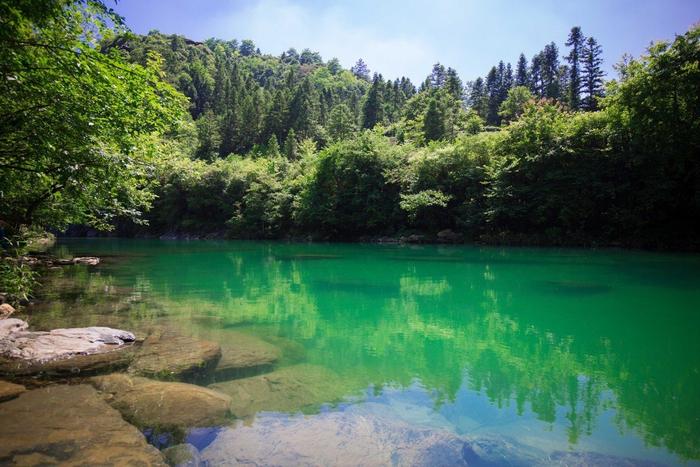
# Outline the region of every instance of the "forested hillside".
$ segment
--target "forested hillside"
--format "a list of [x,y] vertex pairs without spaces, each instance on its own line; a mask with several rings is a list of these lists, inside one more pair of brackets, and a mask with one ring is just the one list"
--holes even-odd
[[161,172],[148,228],[122,226],[122,233],[192,236],[214,235],[241,238],[299,238],[355,240],[415,233],[431,235],[448,228],[468,242],[574,245],[620,245],[657,248],[695,248],[700,201],[698,194],[698,29],[650,48],[648,56],[623,61],[616,67],[620,77],[609,80],[604,92],[601,47],[575,26],[566,41],[563,57],[554,41],[529,60],[522,54],[515,67],[500,60],[485,76],[464,84],[455,70],[437,63],[417,89],[406,77],[390,80],[371,73],[361,58],[351,70],[344,70],[334,58],[326,62],[315,52],[290,49],[279,56],[262,55],[252,42],[209,40],[203,44],[154,32],[146,36],[122,36],[104,44],[105,50],[119,50],[126,60],[144,64],[155,53],[162,58],[163,77],[188,97],[193,124],[184,123],[167,144],[173,163]]
[[651,248],[697,249],[700,202],[699,148],[700,30],[696,27],[670,42],[654,44],[643,58],[625,58],[617,67],[618,76],[603,82],[601,46],[575,26],[560,48],[554,41],[530,58],[521,55],[513,66],[502,59],[481,78],[465,81],[454,69],[437,63],[418,87],[405,77],[387,79],[360,60],[349,70],[309,49],[290,49],[277,56],[263,54],[251,40],[195,42],[180,36],[152,32],[144,36],[129,33],[120,18],[102,3],[57,0],[41,8],[30,2],[2,3],[3,34],[2,127],[0,142],[3,187],[0,209],[4,234],[10,239],[29,229],[63,230],[67,226],[116,227],[119,235],[215,236],[233,238],[308,238],[320,240],[354,240],[422,233],[428,241],[439,231],[452,229],[451,238],[476,242],[552,245],[618,245]]

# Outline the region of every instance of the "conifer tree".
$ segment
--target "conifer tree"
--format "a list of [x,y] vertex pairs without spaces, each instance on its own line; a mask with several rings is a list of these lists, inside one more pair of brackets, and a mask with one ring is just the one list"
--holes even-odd
[[481,118],[486,119],[488,108],[488,97],[486,93],[484,82],[482,78],[478,77],[469,87],[469,97],[468,101],[469,105]]
[[528,64],[525,56],[522,52],[519,57],[516,69],[515,80],[515,86],[528,86],[529,82],[528,72],[527,68]]
[[285,157],[289,160],[295,160],[297,157],[297,153],[298,143],[296,138],[296,134],[293,128],[288,131],[288,133],[284,143],[284,149],[283,147]]
[[447,69],[445,86],[447,90],[454,99],[461,102],[463,99],[463,84],[457,73],[452,67]]
[[351,67],[351,71],[356,77],[365,81],[370,81],[370,71],[367,65],[362,58],[359,58],[355,65]]
[[583,49],[585,45],[585,38],[580,27],[576,26],[571,29],[566,45],[570,47],[570,51],[565,60],[569,63],[568,86],[567,98],[569,106],[572,110],[576,110],[580,108],[581,76],[581,71],[580,67],[581,63]]
[[381,74],[376,74],[375,72],[374,78],[363,107],[362,128],[371,129],[378,123],[382,123],[384,119],[383,102],[383,79]]
[[276,157],[280,156],[280,147],[277,138],[273,133],[268,140],[266,146],[266,155],[269,157]]
[[423,127],[425,140],[427,142],[439,140],[443,138],[445,133],[445,127],[444,116],[437,99],[435,97],[431,97],[429,101],[427,110],[424,119],[424,123]]
[[492,67],[487,76],[486,81],[487,107],[486,122],[490,125],[498,125],[500,122],[500,118],[498,114],[499,108],[501,101],[501,85],[498,70],[495,66]]
[[602,49],[594,38],[590,37],[586,42],[583,52],[582,82],[583,98],[583,108],[590,111],[596,110],[598,106],[596,99],[603,96],[603,81],[604,73],[601,68],[602,62]]

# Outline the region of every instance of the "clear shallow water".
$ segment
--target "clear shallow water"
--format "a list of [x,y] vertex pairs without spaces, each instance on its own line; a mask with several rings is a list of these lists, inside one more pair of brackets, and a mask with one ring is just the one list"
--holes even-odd
[[[244,242],[101,240],[62,240],[57,250],[66,254],[103,256],[104,262],[99,268],[66,270],[47,282],[47,296],[60,299],[32,312],[35,326],[129,323],[135,328],[156,320],[176,323],[185,333],[225,342],[227,331],[245,332],[292,349],[278,365],[282,367],[301,361],[325,367],[341,376],[338,397],[349,402],[324,408],[342,411],[347,404],[380,407],[384,415],[415,424],[443,428],[461,435],[499,435],[545,451],[566,450],[591,451],[676,464],[695,464],[700,455],[700,257],[636,252],[426,246],[297,244]],[[135,305],[123,307],[125,296]]]

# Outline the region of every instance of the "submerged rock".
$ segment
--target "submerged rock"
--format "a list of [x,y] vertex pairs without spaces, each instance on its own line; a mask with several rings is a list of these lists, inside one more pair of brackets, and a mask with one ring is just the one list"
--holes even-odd
[[237,332],[227,332],[226,336],[226,342],[222,344],[221,353],[221,357],[214,369],[214,378],[218,380],[224,380],[247,374],[260,370],[268,369],[273,364],[280,359],[281,353],[279,348],[256,337]]
[[196,447],[191,444],[186,443],[175,445],[163,450],[163,454],[165,457],[168,464],[174,467],[199,467],[201,463],[199,452]]
[[237,418],[249,417],[261,411],[280,411],[284,412],[313,411],[323,404],[338,401],[344,396],[342,382],[337,375],[324,367],[307,364],[300,364],[291,366],[269,373],[257,376],[212,384],[209,388],[228,394],[231,398],[231,411]]
[[27,390],[24,386],[0,380],[0,402],[12,399],[18,396]]
[[140,427],[167,429],[185,429],[193,427],[206,427],[224,424],[230,415],[230,400],[228,396],[207,388],[185,383],[156,381],[141,377],[133,377],[123,374],[113,374],[93,378],[91,381],[96,388],[108,396],[107,401],[115,408],[120,411],[125,418]]
[[159,451],[148,444],[138,429],[124,421],[118,412],[109,406],[93,387],[86,385],[58,385],[26,392],[16,399],[0,404],[0,465],[129,465],[162,466],[166,465]]
[[468,466],[461,453],[465,442],[455,434],[442,430],[414,427],[406,423],[391,421],[369,415],[347,412],[322,413],[309,417],[283,417],[271,415],[258,417],[251,426],[240,423],[235,427],[222,430],[214,441],[201,452],[201,461],[207,465],[294,465],[317,466],[336,465],[389,466],[400,465],[423,466]]
[[130,371],[138,375],[147,376],[162,379],[195,379],[203,377],[215,367],[221,357],[221,349],[218,343],[194,339],[189,337],[176,335],[166,332],[152,335],[147,338],[137,353],[133,363],[130,367]]
[[437,233],[437,238],[438,242],[443,243],[459,243],[463,241],[463,234],[455,232],[450,229],[446,229]]

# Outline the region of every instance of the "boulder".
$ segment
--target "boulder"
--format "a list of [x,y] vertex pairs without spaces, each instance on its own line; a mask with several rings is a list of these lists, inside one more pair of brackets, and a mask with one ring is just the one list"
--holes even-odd
[[100,258],[96,257],[76,257],[72,259],[73,264],[82,264],[91,266],[95,266],[99,264],[100,262]]
[[186,443],[172,446],[163,450],[163,454],[168,464],[174,467],[199,467],[201,464],[200,454],[196,447],[191,444]]
[[463,234],[454,232],[450,229],[446,229],[437,233],[438,242],[443,243],[459,243],[463,241]]
[[105,373],[109,373],[127,368],[133,359],[133,353],[129,347],[124,347],[119,349],[103,353],[84,355],[79,355],[61,359],[44,362],[36,362],[19,359],[9,359],[0,357],[0,374],[7,375],[15,379],[23,380],[28,378],[55,379],[83,377]]
[[180,379],[197,379],[206,377],[217,364],[221,356],[221,347],[217,343],[173,334],[168,332],[160,332],[147,337],[136,355],[134,361],[130,367],[130,371],[134,374],[167,380]]
[[214,378],[217,380],[224,380],[247,375],[269,369],[280,357],[281,353],[280,349],[275,346],[256,337],[242,333],[229,331],[226,335],[225,343],[221,345],[221,357],[214,369]]
[[[135,336],[131,333],[126,331],[104,327],[96,327],[57,329],[46,332],[26,332],[27,324],[19,320],[10,319],[1,321],[0,328],[0,356],[13,359],[19,359],[34,363],[40,363],[67,358],[79,355],[87,355],[108,352],[122,347],[126,344],[135,341]],[[4,325],[9,321],[10,328]]]
[[341,399],[344,395],[342,382],[337,375],[324,367],[307,364],[298,364],[277,370],[273,372],[257,376],[212,384],[207,387],[228,394],[231,398],[231,411],[237,417],[242,418],[252,416],[261,411],[270,411],[293,412],[301,411],[312,412],[317,410],[322,404],[335,402]]
[[157,381],[141,377],[131,377],[125,374],[113,374],[92,378],[91,383],[106,396],[106,400],[128,420],[140,427],[164,429],[185,429],[193,427],[205,427],[222,425],[229,417],[230,398],[226,395],[204,387],[185,383]]
[[0,306],[0,320],[6,319],[16,311],[14,307],[7,303],[1,303]]
[[12,399],[18,396],[27,390],[24,386],[0,380],[0,402]]
[[427,240],[426,239],[425,235],[417,234],[412,234],[408,236],[399,237],[401,238],[399,239],[401,243],[423,243]]
[[119,413],[108,405],[93,387],[86,385],[55,385],[23,393],[17,398],[0,404],[0,465],[125,465],[166,466],[163,457],[157,449],[149,445],[138,429],[124,421]]

